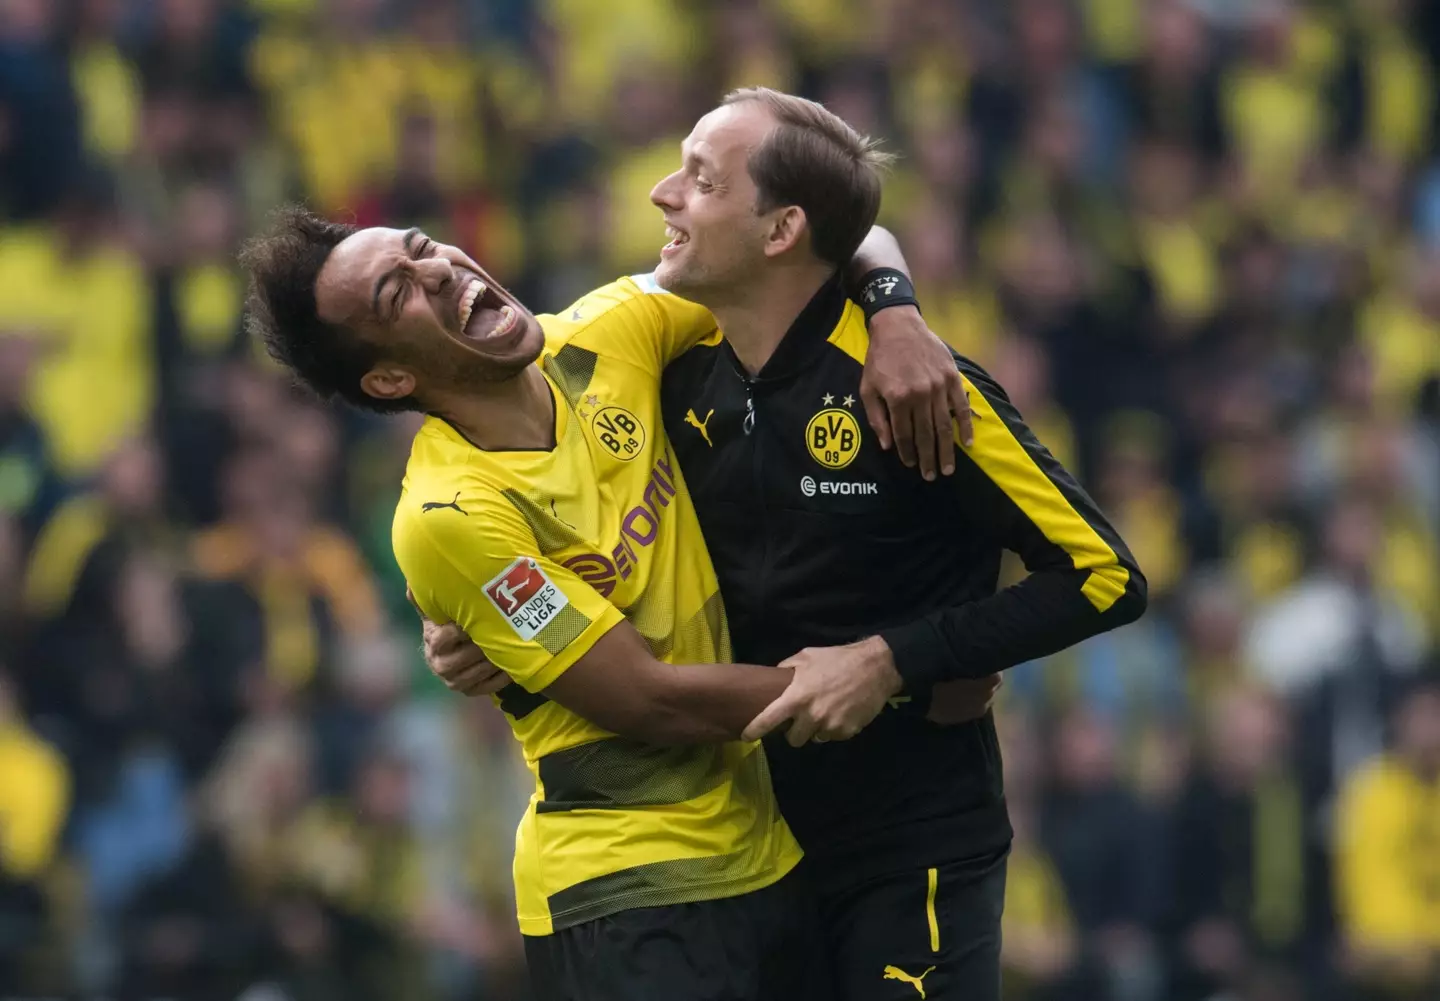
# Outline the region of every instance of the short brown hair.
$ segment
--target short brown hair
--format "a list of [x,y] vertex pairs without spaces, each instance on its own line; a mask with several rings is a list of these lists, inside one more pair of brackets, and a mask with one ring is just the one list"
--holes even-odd
[[761,87],[734,89],[721,103],[726,106],[751,101],[762,103],[780,123],[760,145],[749,153],[748,171],[759,192],[757,210],[764,213],[780,206],[796,205],[804,210],[811,234],[812,250],[818,258],[838,267],[848,263],[875,222],[881,202],[881,172],[894,158],[878,149],[878,142],[860,134],[839,117],[815,101]]

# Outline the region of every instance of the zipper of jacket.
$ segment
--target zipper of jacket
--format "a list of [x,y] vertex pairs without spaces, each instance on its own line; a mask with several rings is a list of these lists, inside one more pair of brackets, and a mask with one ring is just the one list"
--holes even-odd
[[753,620],[756,624],[756,633],[763,635],[762,622],[766,615],[770,566],[772,561],[772,534],[762,467],[761,439],[754,435],[757,422],[757,413],[755,394],[755,382],[747,373],[741,372],[741,378],[746,394],[746,410],[742,428],[750,446],[753,483],[758,511],[758,528],[763,537],[762,560],[756,570],[757,580],[754,589]]

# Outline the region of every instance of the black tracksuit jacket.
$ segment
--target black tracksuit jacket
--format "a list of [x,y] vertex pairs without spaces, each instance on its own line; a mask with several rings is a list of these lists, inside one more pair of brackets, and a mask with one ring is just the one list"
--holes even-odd
[[[923,719],[933,682],[982,676],[1050,653],[1138,618],[1146,604],[1146,583],[1127,548],[1082,489],[1033,436],[1000,388],[977,365],[957,355],[974,414],[975,445],[958,453],[955,475],[929,483],[879,446],[858,398],[868,337],[863,316],[836,279],[817,292],[759,375],[749,378],[726,342],[716,338],[695,347],[666,367],[662,391],[663,415],[717,572],[737,662],[775,664],[806,647],[844,644],[878,634],[890,645],[905,686],[902,697],[853,740],[792,748],[781,738],[766,742],[779,804],[819,875],[828,885],[969,858],[1005,847],[1011,837],[993,717],[958,726],[938,726]],[[1021,583],[997,592],[1002,550],[1020,555],[1030,573]]]

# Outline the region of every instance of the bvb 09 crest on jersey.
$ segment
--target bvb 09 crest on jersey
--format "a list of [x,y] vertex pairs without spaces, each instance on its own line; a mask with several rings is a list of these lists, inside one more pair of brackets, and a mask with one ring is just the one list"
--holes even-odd
[[826,408],[815,414],[808,423],[805,432],[807,449],[816,462],[829,469],[840,469],[849,465],[859,453],[861,442],[861,433],[859,424],[852,412],[846,409]]
[[646,441],[646,431],[632,412],[624,408],[612,405],[602,407],[595,412],[591,420],[591,429],[597,441],[613,456],[622,460],[630,460],[640,453]]

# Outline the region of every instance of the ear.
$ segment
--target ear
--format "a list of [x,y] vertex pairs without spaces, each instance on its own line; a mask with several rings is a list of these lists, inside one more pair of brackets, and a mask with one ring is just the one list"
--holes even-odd
[[769,257],[777,257],[790,251],[799,245],[806,234],[808,221],[804,210],[798,206],[788,206],[771,212],[766,233],[765,254]]
[[406,369],[388,365],[377,365],[361,377],[360,384],[363,391],[371,397],[387,401],[400,399],[412,395],[416,386],[414,375]]

